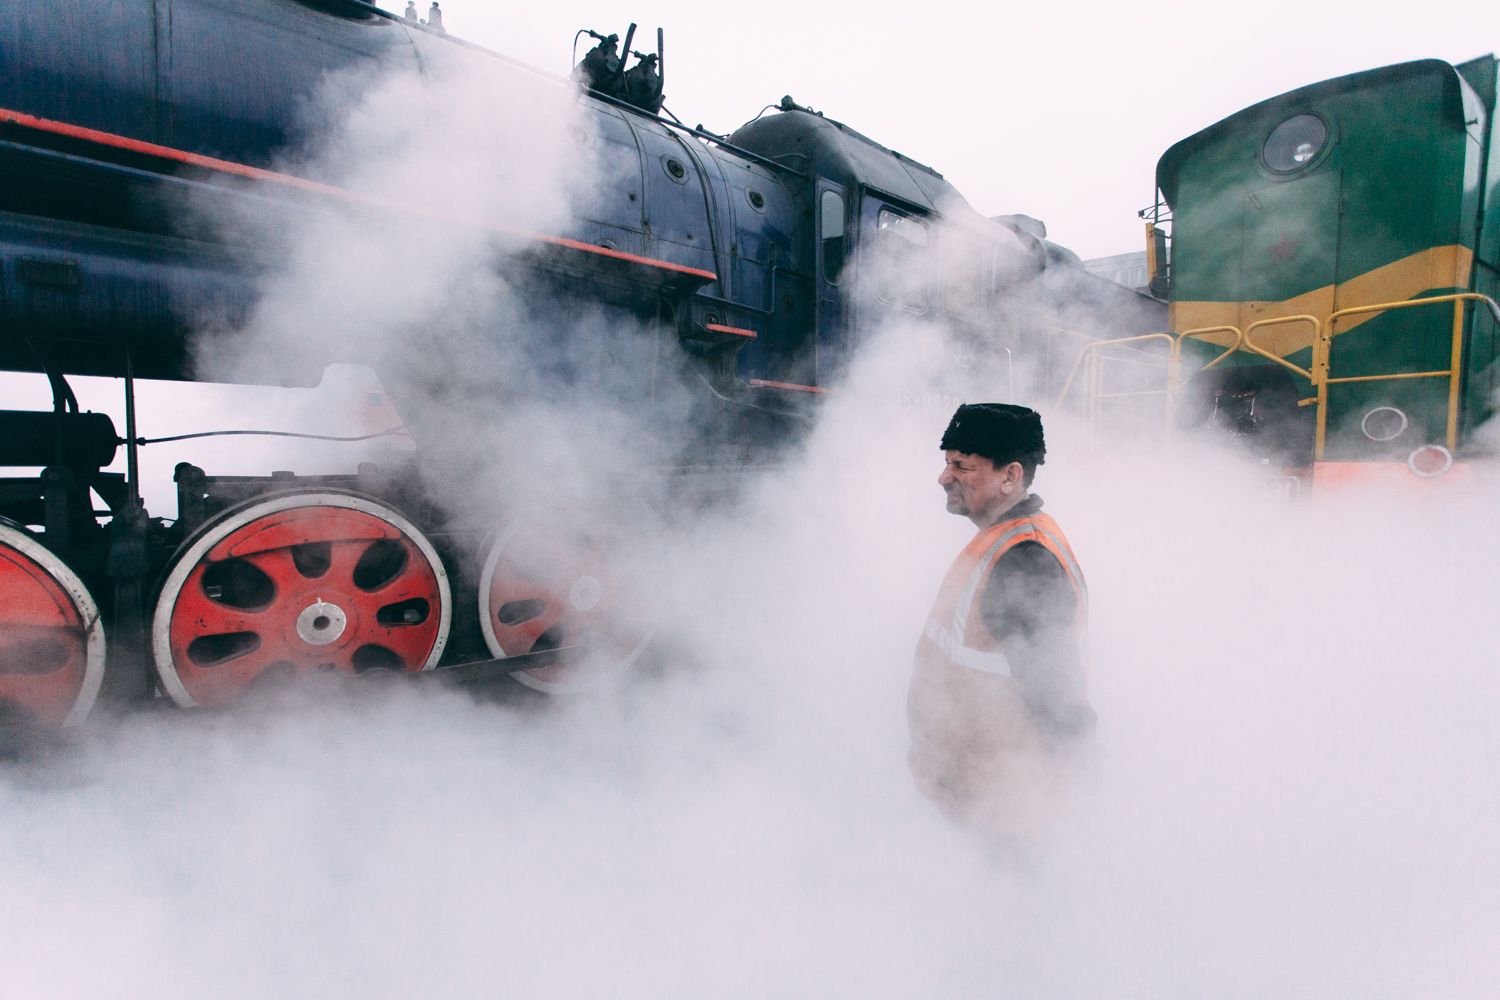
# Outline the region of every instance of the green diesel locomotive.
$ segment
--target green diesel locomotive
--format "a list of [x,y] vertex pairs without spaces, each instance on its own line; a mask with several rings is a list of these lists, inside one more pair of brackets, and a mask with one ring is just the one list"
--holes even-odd
[[[1420,479],[1451,475],[1483,447],[1476,430],[1492,415],[1496,400],[1497,266],[1500,254],[1500,151],[1495,142],[1497,59],[1486,55],[1456,66],[1430,59],[1343,76],[1263,101],[1171,146],[1158,162],[1156,207],[1147,211],[1155,292],[1168,298],[1173,361],[1172,384],[1179,421],[1221,423],[1304,482],[1325,483],[1355,478]],[[1170,224],[1171,258],[1160,252]]]

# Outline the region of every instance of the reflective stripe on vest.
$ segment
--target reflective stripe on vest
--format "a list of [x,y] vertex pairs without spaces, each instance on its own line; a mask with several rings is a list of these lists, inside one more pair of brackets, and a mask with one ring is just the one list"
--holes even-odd
[[984,651],[964,645],[952,631],[933,619],[929,619],[925,628],[925,634],[950,661],[969,669],[1007,677],[1012,675],[1010,663],[1004,653],[998,650]]
[[[924,630],[924,636],[950,661],[960,667],[1008,677],[1012,671],[998,640],[977,623],[984,584],[1005,552],[1026,541],[1041,544],[1059,561],[1078,598],[1078,624],[1081,633],[1087,609],[1087,588],[1078,563],[1058,525],[1048,514],[1037,514],[1001,521],[977,535],[958,556],[942,586]],[[963,586],[954,592],[960,578]]]

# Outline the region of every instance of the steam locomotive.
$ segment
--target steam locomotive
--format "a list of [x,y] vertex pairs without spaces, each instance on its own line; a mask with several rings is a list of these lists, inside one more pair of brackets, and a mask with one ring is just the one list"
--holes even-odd
[[1495,136],[1497,59],[1487,55],[1456,66],[1434,60],[1411,62],[1327,80],[1261,102],[1171,146],[1157,163],[1158,202],[1149,212],[1160,264],[1166,265],[1165,228],[1171,223],[1170,267],[1157,267],[1155,290],[1169,299],[1170,330],[1201,373],[1178,387],[1204,417],[1223,425],[1290,473],[1291,487],[1372,480],[1399,488],[1460,474],[1482,446],[1475,433],[1492,415],[1496,397],[1497,283],[1500,277],[1500,149]]
[[[455,430],[414,428],[419,454],[413,468],[363,466],[351,474],[228,476],[180,463],[175,521],[152,517],[140,500],[135,381],[252,378],[206,372],[191,348],[207,317],[231,334],[253,313],[268,266],[266,247],[234,228],[201,225],[202,205],[231,218],[273,211],[421,215],[420,200],[378,199],[285,166],[303,137],[296,114],[334,73],[404,74],[428,82],[454,59],[479,60],[498,89],[524,84],[566,93],[578,104],[573,140],[615,166],[611,183],[550,233],[518,229],[502,218],[478,220],[503,236],[493,259],[527,307],[607,318],[645,331],[651,349],[596,363],[636,375],[643,408],[669,393],[657,423],[665,447],[653,475],[689,478],[695,468],[730,473],[766,462],[806,423],[808,405],[838,383],[866,332],[894,319],[938,323],[989,365],[1030,363],[1045,377],[1097,333],[1044,320],[1057,297],[1120,296],[1111,313],[1144,330],[1161,326],[1159,305],[1087,275],[1029,219],[979,217],[937,172],[791,100],[725,137],[660,116],[664,53],[623,53],[603,34],[571,79],[553,78],[447,35],[438,17],[396,16],[358,0],[64,0],[12,10],[0,33],[0,370],[36,373],[53,387],[51,412],[0,411],[0,465],[41,470],[0,481],[0,706],[13,721],[62,726],[82,721],[97,702],[220,705],[280,676],[388,670],[466,679],[505,676],[536,692],[570,692],[588,680],[581,653],[616,670],[638,657],[649,629],[618,624],[606,562],[587,540],[541,559],[521,557],[528,532],[512,523],[492,532],[456,518],[434,499],[428,445]],[[123,378],[125,426],[80,410],[69,375]],[[903,280],[938,244],[957,273],[939,284]],[[374,364],[441,375],[443,351],[418,349]],[[533,363],[537,393],[587,377],[588,360],[554,371]],[[295,385],[309,374],[277,371],[263,380]],[[404,371],[385,371],[400,409]],[[108,471],[123,445],[126,471]]]

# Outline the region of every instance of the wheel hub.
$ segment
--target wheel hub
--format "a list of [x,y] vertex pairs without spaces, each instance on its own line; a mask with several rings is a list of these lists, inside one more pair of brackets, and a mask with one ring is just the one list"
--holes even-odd
[[582,575],[575,580],[570,589],[569,598],[570,602],[575,609],[582,612],[592,610],[598,606],[603,595],[603,585],[598,579],[590,575]]
[[348,624],[348,618],[344,610],[337,605],[325,602],[320,597],[305,608],[296,619],[296,632],[303,641],[313,646],[324,646],[334,642],[342,636]]

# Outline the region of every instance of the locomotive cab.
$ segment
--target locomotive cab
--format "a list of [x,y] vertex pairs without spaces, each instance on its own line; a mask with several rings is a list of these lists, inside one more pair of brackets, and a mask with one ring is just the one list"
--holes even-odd
[[1199,414],[1211,414],[1292,467],[1355,462],[1384,464],[1418,477],[1431,474],[1427,453],[1457,453],[1469,444],[1471,432],[1491,414],[1496,346],[1497,154],[1492,136],[1497,62],[1488,57],[1456,67],[1432,59],[1332,79],[1262,102],[1172,146],[1157,164],[1157,186],[1173,219],[1169,317],[1172,331],[1204,360],[1228,349],[1222,365],[1200,377]]
[[[732,145],[799,168],[808,178],[803,182],[804,214],[814,225],[801,239],[810,267],[814,306],[812,376],[820,386],[836,384],[863,340],[897,326],[941,325],[959,344],[984,339],[986,356],[1002,353],[1005,323],[998,303],[1001,281],[1020,285],[1043,269],[1039,255],[1012,232],[979,216],[938,172],[869,139],[845,125],[787,99],[782,100],[779,113],[757,119],[729,136]],[[978,355],[959,348],[955,361]]]

